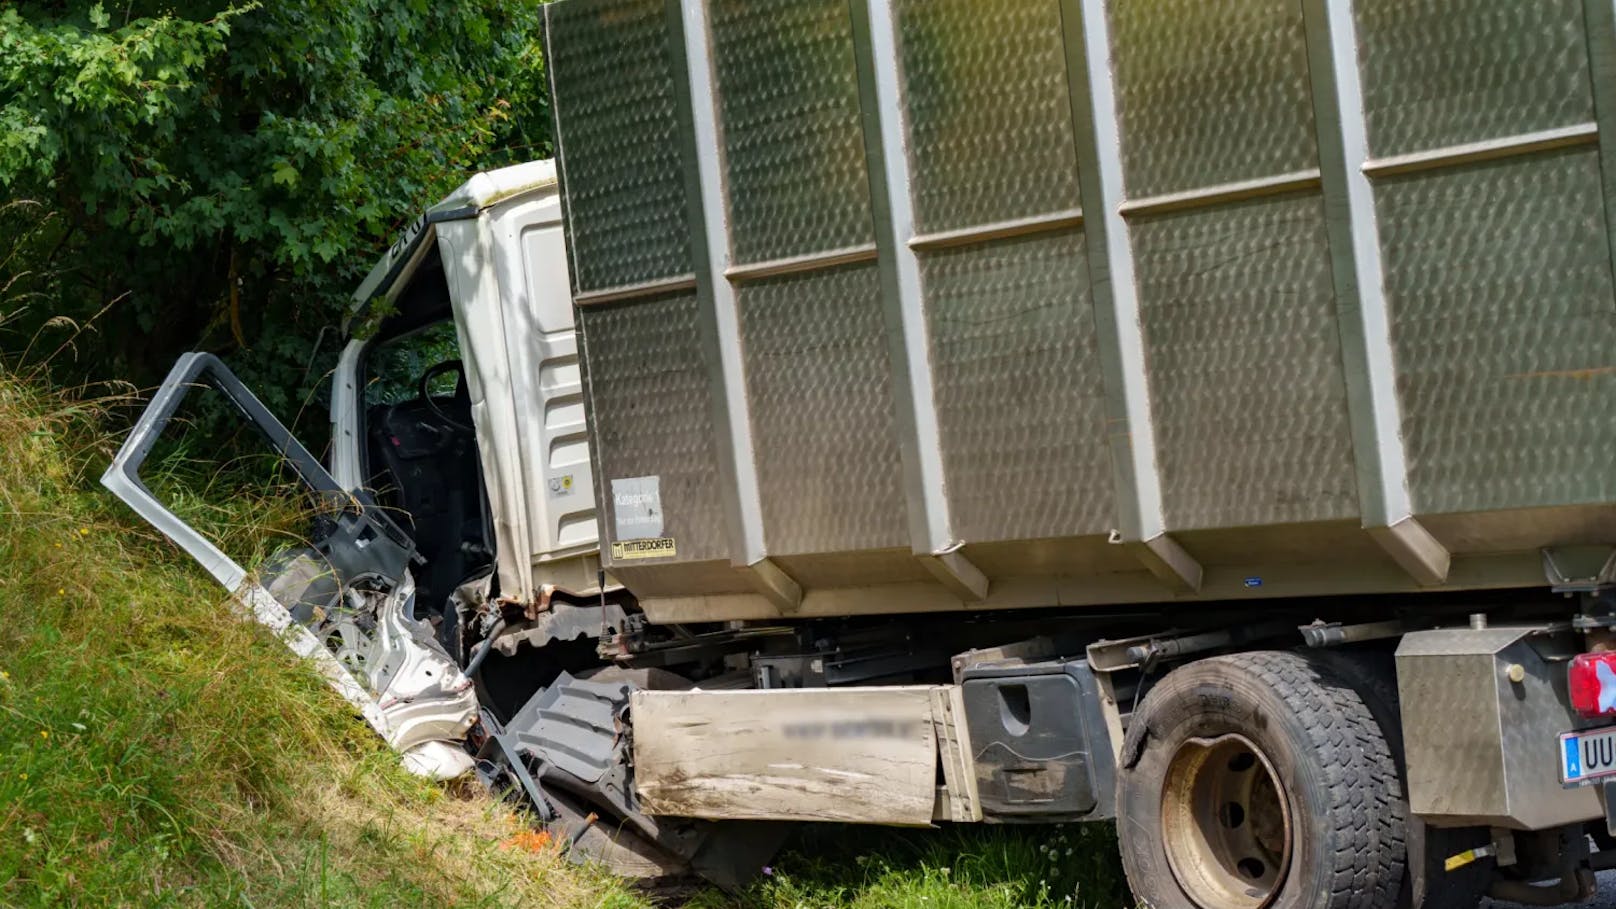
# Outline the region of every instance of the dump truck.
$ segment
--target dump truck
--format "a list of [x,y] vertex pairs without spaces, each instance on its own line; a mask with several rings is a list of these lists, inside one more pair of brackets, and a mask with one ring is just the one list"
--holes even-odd
[[[182,358],[107,473],[106,483],[213,572],[247,612],[281,632],[423,774],[477,773],[562,832],[575,851],[641,874],[697,873],[733,885],[761,866],[793,824],[1115,823],[1131,888],[1150,907],[1467,907],[1485,895],[1543,906],[1586,899],[1616,854],[1616,5],[1606,0],[561,0],[543,7],[556,158],[478,175],[412,224],[359,289],[332,389],[332,449],[322,464],[212,355]],[[225,398],[324,504],[310,542],[251,572],[154,497],[139,473],[183,399],[198,387]]]

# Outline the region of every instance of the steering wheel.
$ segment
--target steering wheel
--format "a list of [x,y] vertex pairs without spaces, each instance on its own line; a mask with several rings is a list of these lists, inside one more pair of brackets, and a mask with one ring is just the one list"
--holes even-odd
[[451,371],[458,375],[456,386],[457,392],[468,385],[463,362],[459,360],[451,360],[433,365],[424,372],[418,383],[418,397],[430,412],[448,426],[464,432],[474,432],[473,427],[466,425],[443,412],[430,392],[430,387],[435,379]]

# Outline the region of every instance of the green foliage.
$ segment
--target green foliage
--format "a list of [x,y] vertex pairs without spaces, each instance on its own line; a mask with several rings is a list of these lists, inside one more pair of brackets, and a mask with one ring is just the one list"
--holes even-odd
[[[440,322],[408,335],[391,338],[373,347],[367,355],[367,381],[364,403],[367,407],[378,404],[393,404],[415,399],[419,393],[419,381],[429,368],[460,357],[455,327],[452,322]],[[453,371],[439,375],[429,390],[432,394],[446,396],[454,393],[458,377]]]
[[473,171],[548,155],[548,116],[538,32],[539,6],[531,0],[430,3],[423,0],[279,0],[228,4],[220,0],[135,0],[112,7],[61,0],[25,0],[0,11],[0,186],[37,206],[0,213],[0,238],[22,239],[0,270],[0,321],[11,320],[1,345],[51,351],[70,336],[73,344],[52,366],[63,379],[127,378],[143,386],[156,382],[174,356],[188,348],[218,351],[285,416],[295,413],[336,352],[332,335],[354,286],[400,228]]
[[5,132],[0,140],[0,183],[10,186],[26,178],[48,182],[62,166],[77,180],[78,198],[91,213],[105,205],[108,225],[150,231],[156,227],[160,213],[148,204],[173,186],[172,172],[160,152],[177,143],[177,128],[185,110],[198,104],[203,94],[198,84],[207,63],[223,54],[231,20],[243,10],[231,9],[208,21],[188,21],[167,16],[138,20],[114,31],[101,4],[89,8],[85,26],[65,20],[35,25],[15,7],[0,13],[0,76],[7,99],[0,113]]

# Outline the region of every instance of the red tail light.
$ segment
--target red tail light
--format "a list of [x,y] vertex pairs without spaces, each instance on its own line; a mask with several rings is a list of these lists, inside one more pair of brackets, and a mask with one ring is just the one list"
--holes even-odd
[[1616,652],[1580,654],[1572,659],[1568,671],[1569,695],[1572,708],[1581,715],[1591,718],[1616,714]]

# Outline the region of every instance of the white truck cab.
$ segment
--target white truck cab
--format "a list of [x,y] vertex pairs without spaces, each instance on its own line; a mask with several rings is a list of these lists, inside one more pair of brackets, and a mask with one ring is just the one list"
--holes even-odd
[[[330,461],[323,466],[213,355],[189,353],[176,364],[102,481],[231,590],[245,613],[283,635],[295,652],[312,661],[415,771],[440,779],[461,775],[473,767],[463,741],[477,723],[479,709],[452,599],[465,582],[476,587],[477,608],[495,600],[548,610],[551,600],[589,601],[603,592],[593,483],[555,166],[546,160],[478,174],[418,218],[390,248],[357,290],[332,388]],[[201,384],[223,393],[320,498],[341,514],[309,547],[250,570],[171,512],[143,483],[139,469],[187,394]]]
[[[365,388],[370,375],[369,355],[394,339],[428,330],[433,324],[454,326],[468,412],[460,424],[473,426],[490,516],[500,595],[524,603],[548,597],[555,588],[582,598],[599,594],[599,538],[561,209],[554,164],[546,159],[478,174],[421,216],[389,250],[356,291],[350,328],[369,322],[379,331],[347,340],[333,381],[331,474],[343,488],[375,487],[399,479],[385,476],[381,445],[402,441],[378,437],[372,426],[389,405],[366,405]],[[429,421],[439,416],[424,408],[418,414]]]

